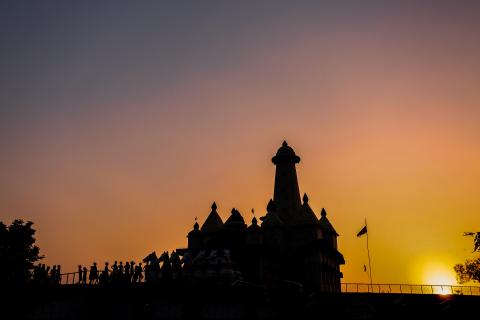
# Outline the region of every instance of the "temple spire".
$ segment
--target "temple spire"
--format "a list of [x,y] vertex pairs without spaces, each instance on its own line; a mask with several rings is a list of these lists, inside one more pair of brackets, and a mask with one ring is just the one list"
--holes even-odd
[[301,205],[301,201],[295,165],[300,162],[300,157],[297,156],[292,148],[288,145],[286,141],[283,141],[282,145],[278,150],[276,154],[272,159],[272,161],[276,167],[274,193],[273,201],[275,202],[277,208],[277,212],[280,218],[287,223],[291,223],[294,217]]
[[309,198],[308,197],[306,193],[304,193],[303,199],[302,199],[304,203],[308,203]]
[[203,225],[201,226],[200,230],[203,232],[216,232],[220,230],[223,226],[223,222],[216,210],[217,206],[215,202],[214,201],[211,207],[211,211]]

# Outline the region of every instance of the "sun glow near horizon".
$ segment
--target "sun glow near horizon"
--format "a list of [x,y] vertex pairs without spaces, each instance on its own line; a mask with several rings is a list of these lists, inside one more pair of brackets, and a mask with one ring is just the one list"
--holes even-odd
[[454,271],[451,266],[445,263],[437,262],[431,262],[433,263],[428,263],[424,266],[422,274],[422,279],[425,284],[432,285],[457,285],[456,276]]

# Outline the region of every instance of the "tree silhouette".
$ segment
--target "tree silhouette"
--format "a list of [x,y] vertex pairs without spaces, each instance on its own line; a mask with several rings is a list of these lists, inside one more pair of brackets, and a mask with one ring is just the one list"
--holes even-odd
[[31,272],[35,262],[43,258],[39,253],[39,247],[35,245],[35,229],[32,228],[33,222],[29,221],[25,222],[19,219],[15,219],[8,228],[3,222],[0,222],[0,285],[18,286],[27,283],[31,278]]
[[480,251],[480,232],[466,232],[465,231],[464,236],[470,236],[474,237],[474,248],[473,252],[478,251]]
[[[458,283],[464,283],[469,281],[480,282],[480,257],[477,257],[473,259],[467,259],[464,264],[458,264],[453,267],[456,273]],[[473,252],[480,252],[480,232],[465,232],[463,236],[470,236],[474,237],[474,248]]]

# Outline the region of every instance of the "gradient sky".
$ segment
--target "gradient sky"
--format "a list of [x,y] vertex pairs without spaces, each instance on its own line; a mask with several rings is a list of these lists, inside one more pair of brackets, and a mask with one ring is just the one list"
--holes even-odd
[[248,222],[251,207],[261,216],[273,191],[274,167],[270,159],[285,138],[303,160],[297,167],[301,192],[307,192],[317,217],[324,206],[339,235],[339,249],[345,255],[344,282],[367,282],[365,238],[354,237],[368,218],[374,283],[453,283],[453,265],[471,256],[472,239],[461,236],[464,231],[480,231],[480,4],[469,1],[400,1],[396,4],[364,1],[337,2],[303,1],[152,1],[148,2],[130,1],[1,1],[0,6],[0,220],[9,223],[15,218],[35,221],[38,242],[47,264],[61,263],[64,271],[75,271],[77,264],[142,258],[149,252],[186,247],[186,236],[197,216],[202,224],[214,199],[225,221],[232,207],[238,208]]

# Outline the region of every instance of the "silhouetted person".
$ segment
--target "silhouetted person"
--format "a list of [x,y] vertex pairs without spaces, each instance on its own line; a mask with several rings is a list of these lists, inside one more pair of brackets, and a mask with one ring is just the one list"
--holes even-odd
[[144,266],[145,278],[146,282],[148,283],[152,282],[153,279],[152,274],[150,261],[147,261],[145,267]]
[[133,276],[134,278],[134,282],[141,282],[143,278],[142,271],[143,271],[142,267],[142,263],[140,262],[138,266],[135,267],[135,271]]
[[100,284],[104,284],[108,283],[109,277],[109,266],[108,262],[105,262],[105,266],[104,269],[101,273],[99,278],[99,282]]
[[98,283],[98,271],[97,267],[96,262],[94,262],[90,269],[89,280],[89,282],[90,284],[94,283]]
[[45,283],[49,283],[50,281],[50,266],[47,266],[43,273],[43,280]]
[[132,281],[133,275],[135,271],[135,265],[136,263],[132,260],[130,263],[131,277],[130,281]]
[[39,264],[37,272],[37,278],[39,283],[43,282],[43,275],[44,269],[43,264]]
[[124,279],[126,283],[130,282],[130,263],[127,261],[125,265],[125,269],[124,267],[125,272]]
[[114,263],[112,267],[111,281],[114,282],[116,282],[118,279],[118,268],[117,261],[114,261]]
[[82,276],[82,283],[85,284],[86,284],[87,278],[87,268],[85,267],[83,267]]
[[105,262],[104,271],[107,277],[107,281],[108,280],[109,272],[109,263],[107,262]]
[[56,284],[61,284],[61,277],[62,279],[61,272],[61,265],[57,265],[56,281]]
[[168,252],[164,252],[160,258],[159,260],[163,261],[163,263],[161,269],[160,268],[163,278],[163,279],[167,280],[171,279],[172,273],[172,268],[169,255]]
[[154,261],[150,261],[150,268],[149,268],[151,276],[152,281],[157,281],[160,279],[161,275],[160,263],[160,259],[158,259]]
[[136,282],[133,279],[133,277],[135,273],[135,267],[136,269],[135,263],[136,262],[132,261],[130,263],[130,277],[129,282]]
[[117,283],[122,283],[124,279],[124,268],[123,263],[124,262],[120,261],[118,266],[118,270]]
[[50,272],[50,276],[49,281],[51,284],[55,284],[56,282],[57,269],[56,265],[53,265],[53,267]]
[[81,284],[82,282],[82,266],[80,265],[78,265],[78,276],[79,274],[78,280],[78,284]]

